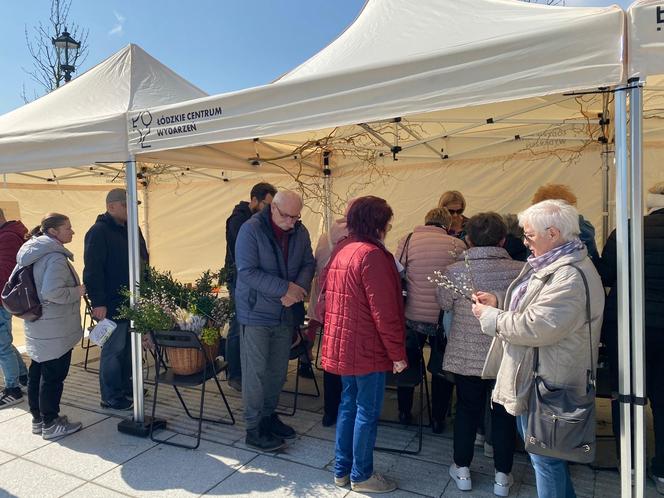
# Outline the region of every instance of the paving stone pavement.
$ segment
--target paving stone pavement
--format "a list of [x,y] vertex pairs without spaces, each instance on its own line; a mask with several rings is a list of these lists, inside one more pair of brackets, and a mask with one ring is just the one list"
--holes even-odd
[[[99,408],[98,375],[73,364],[66,382],[61,412],[84,423],[83,431],[49,443],[30,433],[30,418],[26,402],[0,411],[0,497],[144,497],[242,496],[255,497],[336,497],[357,498],[365,496],[333,485],[334,429],[321,426],[322,398],[299,397],[296,416],[281,418],[297,430],[299,436],[280,453],[259,453],[245,446],[241,397],[221,382],[237,422],[234,426],[205,423],[200,447],[196,450],[187,450],[117,433],[117,424],[125,414]],[[451,424],[442,435],[434,435],[425,427],[422,450],[417,456],[375,452],[375,469],[398,480],[399,490],[385,495],[389,498],[432,497],[493,497],[493,464],[478,447],[472,466],[473,492],[459,492],[447,473],[453,449]],[[167,419],[167,429],[158,435],[168,441],[191,444],[198,424],[186,416],[173,390],[164,386],[158,394],[157,415]],[[606,498],[619,496],[619,475],[613,471],[598,471],[586,466],[574,465],[571,471],[579,498]],[[378,445],[411,450],[418,448],[416,428],[383,423],[379,428]],[[526,454],[517,453],[513,471],[515,482],[510,497],[536,498],[535,478]],[[207,384],[205,407],[209,417],[228,417],[225,408],[214,383]],[[384,417],[394,418],[395,394],[388,390]],[[200,394],[194,390],[183,390],[185,402],[195,407]],[[292,405],[293,395],[282,394],[284,410]],[[649,480],[646,497],[660,497]],[[145,401],[146,414],[152,409],[153,393],[149,393]],[[311,393],[312,381],[302,380],[301,387]],[[294,367],[292,363],[287,387],[293,388]]]

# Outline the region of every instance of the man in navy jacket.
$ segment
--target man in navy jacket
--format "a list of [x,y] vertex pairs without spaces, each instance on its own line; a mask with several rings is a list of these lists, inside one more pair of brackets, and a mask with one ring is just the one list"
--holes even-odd
[[[83,278],[92,306],[92,316],[98,320],[108,318],[113,320],[118,308],[122,303],[121,288],[129,288],[129,270],[126,193],[125,189],[115,188],[108,193],[106,199],[107,211],[97,217],[95,224],[86,233],[84,243],[84,265]],[[123,410],[132,409],[131,360],[131,346],[128,321],[118,321],[118,326],[101,350],[99,374],[102,407]],[[140,256],[143,265],[148,263],[148,254],[145,241],[139,228]]]
[[[250,219],[252,215],[262,210],[266,205],[270,204],[277,191],[275,187],[268,183],[261,182],[253,186],[250,193],[250,202],[242,201],[234,207],[232,213],[226,221],[226,240],[227,246],[226,250],[225,265],[227,277],[227,284],[230,295],[234,300],[237,272],[235,258],[235,246],[238,234],[242,225]],[[231,321],[227,338],[224,355],[228,365],[228,380],[229,386],[237,391],[241,391],[240,329],[237,319],[233,318]]]
[[238,235],[235,250],[235,259],[238,273],[235,293],[236,315],[241,327],[242,390],[247,429],[246,444],[265,451],[272,451],[283,446],[284,439],[295,438],[295,431],[280,421],[275,411],[286,377],[293,332],[304,320],[304,299],[309,291],[315,268],[309,233],[299,220],[303,204],[299,194],[287,191],[279,191],[272,202],[243,225]]

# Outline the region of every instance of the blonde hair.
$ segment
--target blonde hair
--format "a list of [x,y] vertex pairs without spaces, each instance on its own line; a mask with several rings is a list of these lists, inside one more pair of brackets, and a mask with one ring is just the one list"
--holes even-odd
[[444,208],[453,203],[458,202],[461,204],[463,211],[466,207],[466,202],[464,196],[458,190],[454,190],[443,193],[439,200],[438,205],[439,208]]
[[425,224],[432,224],[434,223],[442,225],[448,228],[451,221],[451,215],[447,209],[448,208],[439,208],[441,207],[432,209],[426,214],[425,219]]
[[664,194],[664,181],[663,181],[653,185],[649,190],[649,193],[653,194],[657,194],[661,195]]
[[553,200],[555,199],[562,200],[573,206],[577,206],[577,198],[568,186],[563,184],[547,184],[540,187],[535,193],[531,201],[531,204],[536,204],[545,200]]

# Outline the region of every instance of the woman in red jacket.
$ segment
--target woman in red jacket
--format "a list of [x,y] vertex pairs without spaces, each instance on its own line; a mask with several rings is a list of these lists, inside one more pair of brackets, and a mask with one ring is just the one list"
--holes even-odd
[[336,441],[335,485],[344,487],[350,482],[352,490],[360,492],[388,492],[396,489],[396,483],[373,472],[373,450],[384,396],[386,371],[399,372],[406,368],[405,333],[405,322],[400,280],[393,256],[383,244],[393,213],[386,200],[373,196],[356,199],[347,215],[348,237],[339,242],[321,276],[323,298],[321,309],[325,332],[322,350],[322,365],[325,371],[342,376],[342,398],[337,420]]

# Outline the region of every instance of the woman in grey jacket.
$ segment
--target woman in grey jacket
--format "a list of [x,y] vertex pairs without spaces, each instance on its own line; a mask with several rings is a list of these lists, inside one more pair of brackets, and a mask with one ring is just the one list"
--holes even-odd
[[[474,446],[477,429],[484,415],[487,395],[492,389],[493,380],[482,379],[482,371],[492,339],[483,334],[478,320],[473,316],[470,301],[448,287],[438,286],[437,291],[439,305],[444,310],[454,312],[442,369],[455,374],[457,397],[457,409],[454,427],[454,462],[448,470],[460,490],[472,490],[470,467],[474,454]],[[445,278],[459,289],[465,286],[504,292],[521,271],[524,263],[512,259],[503,247],[508,230],[500,215],[490,212],[474,215],[465,225],[468,249],[458,257],[459,261],[447,267]],[[494,403],[491,410],[495,470],[494,493],[499,496],[508,496],[513,482],[511,475],[516,431],[515,420],[500,404]]]
[[[522,436],[526,430],[528,402],[533,380],[534,348],[539,350],[538,375],[552,388],[566,388],[585,396],[589,369],[595,370],[604,306],[604,290],[599,276],[588,256],[587,249],[579,238],[579,219],[577,210],[566,202],[558,200],[546,200],[532,206],[519,215],[519,220],[524,229],[524,239],[532,254],[522,272],[510,286],[504,298],[500,293],[477,292],[475,297],[479,303],[473,305],[473,313],[480,321],[483,333],[494,337],[483,371],[483,377],[497,377],[491,400],[503,405],[507,411],[517,417],[517,427]],[[543,498],[571,498],[576,497],[566,461],[531,453],[530,457],[535,471],[538,497]],[[585,283],[580,272],[584,274],[588,284],[590,304],[590,339],[587,319]]]
[[32,237],[22,246],[17,255],[17,268],[32,265],[36,288],[42,307],[42,316],[34,322],[25,321],[26,349],[32,360],[29,370],[28,399],[32,417],[32,434],[41,434],[44,439],[49,440],[78,431],[83,425],[79,422],[69,422],[66,416],[59,416],[59,405],[71,360],[72,347],[82,338],[80,301],[86,290],[69,261],[73,259],[73,254],[63,246],[71,241],[74,234],[68,216],[51,212],[45,216],[40,225],[31,232]]

